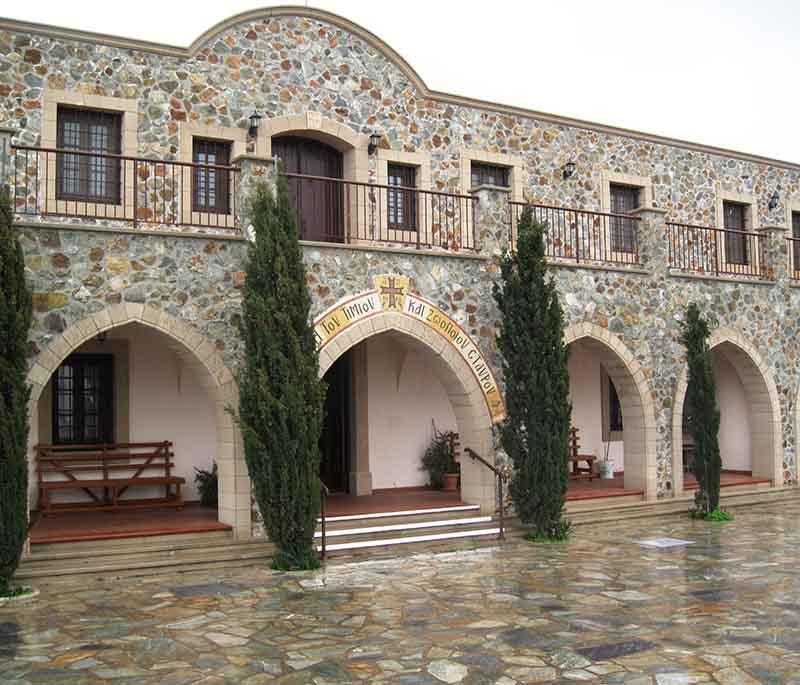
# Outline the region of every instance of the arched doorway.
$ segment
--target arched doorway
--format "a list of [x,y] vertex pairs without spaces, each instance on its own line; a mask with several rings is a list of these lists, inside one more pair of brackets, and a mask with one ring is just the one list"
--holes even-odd
[[[173,440],[175,430],[181,434],[175,446],[177,469],[186,480],[192,498],[194,466],[208,467],[216,461],[219,471],[219,498],[216,519],[232,527],[236,538],[245,539],[251,536],[250,485],[239,437],[227,407],[238,403],[238,392],[232,375],[211,344],[190,326],[153,307],[129,304],[115,306],[92,315],[73,325],[37,355],[29,373],[32,390],[29,409],[32,418],[28,453],[34,456],[34,446],[52,439],[59,427],[52,413],[55,392],[59,391],[53,379],[69,360],[110,357],[112,412],[104,420],[111,426],[108,434],[96,435],[98,442],[109,436],[120,442]],[[38,496],[35,462],[32,456],[29,493],[32,508],[36,506]],[[73,437],[92,437],[96,434],[89,431]],[[92,421],[81,418],[81,425],[86,426]]]
[[645,382],[642,367],[621,340],[607,330],[591,324],[567,327],[563,338],[570,347],[570,388],[573,405],[573,427],[577,428],[582,453],[595,455],[598,459],[607,458],[613,462],[623,489],[640,492],[648,499],[657,498],[655,439],[655,418],[651,393]]
[[[767,482],[776,485],[782,484],[782,466],[779,399],[776,384],[768,365],[763,361],[758,351],[735,330],[721,329],[712,333],[709,340],[721,418],[719,438],[723,472],[723,487]],[[684,365],[678,378],[672,418],[672,462],[675,493],[683,492],[685,478],[691,480],[690,471],[692,448],[690,436],[686,433],[684,415],[686,392],[688,384],[688,371]]]
[[343,156],[341,152],[329,144],[317,140],[296,135],[283,135],[272,138],[272,153],[281,159],[283,172],[287,175],[287,182],[294,201],[300,239],[333,242],[344,242],[344,186],[332,179],[343,179]]

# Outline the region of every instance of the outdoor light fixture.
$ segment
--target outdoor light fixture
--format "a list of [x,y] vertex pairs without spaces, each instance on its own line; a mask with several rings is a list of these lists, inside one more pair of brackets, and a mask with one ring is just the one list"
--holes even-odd
[[775,209],[778,205],[779,201],[779,196],[776,190],[772,195],[769,200],[768,205],[768,209],[771,211]]
[[368,154],[370,155],[374,154],[377,149],[382,137],[380,133],[373,132],[370,136],[368,147]]
[[248,133],[251,138],[256,138],[262,116],[255,109],[249,117],[249,126]]
[[565,164],[562,170],[562,175],[565,180],[573,176],[576,170],[576,164],[571,161]]

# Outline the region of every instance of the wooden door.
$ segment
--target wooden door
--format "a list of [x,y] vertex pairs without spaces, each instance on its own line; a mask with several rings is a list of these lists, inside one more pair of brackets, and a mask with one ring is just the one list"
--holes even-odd
[[[301,239],[334,242],[344,242],[343,201],[343,185],[335,181],[304,178],[288,178],[288,185],[296,206],[299,235]],[[330,146],[314,140],[293,136],[284,136],[272,139],[272,153],[281,159],[284,172],[328,179],[341,179],[343,171],[342,154]]]
[[325,376],[325,380],[328,385],[325,403],[325,416],[320,443],[321,458],[320,471],[320,478],[332,492],[347,492],[350,466],[350,417],[351,395],[351,366],[349,353],[345,353],[334,364]]

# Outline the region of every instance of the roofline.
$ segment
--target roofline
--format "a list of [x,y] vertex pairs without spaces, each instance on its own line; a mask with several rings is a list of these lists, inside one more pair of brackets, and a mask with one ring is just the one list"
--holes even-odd
[[92,43],[186,59],[190,59],[217,35],[241,23],[272,17],[292,16],[305,17],[324,21],[356,35],[381,53],[404,73],[425,98],[449,104],[480,109],[494,113],[506,114],[539,120],[556,125],[572,127],[715,155],[733,157],[744,161],[772,166],[800,172],[800,164],[768,157],[605,124],[469,97],[431,90],[418,73],[405,59],[378,36],[356,23],[329,11],[297,5],[286,5],[245,11],[218,22],[185,47],[171,45],[107,34],[0,17],[0,30],[28,33]]

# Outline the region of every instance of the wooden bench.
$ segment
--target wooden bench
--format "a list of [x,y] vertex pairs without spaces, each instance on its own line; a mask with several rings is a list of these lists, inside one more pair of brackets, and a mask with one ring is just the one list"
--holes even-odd
[[[594,463],[597,459],[595,455],[587,454],[580,454],[580,441],[578,435],[579,429],[573,426],[570,430],[570,434],[568,450],[568,473],[571,480],[587,479],[590,481],[597,476],[594,471]],[[587,464],[582,467],[581,462]]]
[[[186,479],[172,475],[174,467],[172,442],[69,445],[36,445],[36,456],[39,511],[44,515],[67,511],[112,511],[130,508],[147,508],[169,506],[183,508],[182,488]],[[164,486],[164,496],[133,500],[122,500],[122,495],[131,488]],[[52,493],[81,490],[90,498],[85,502],[56,503],[52,501]]]

